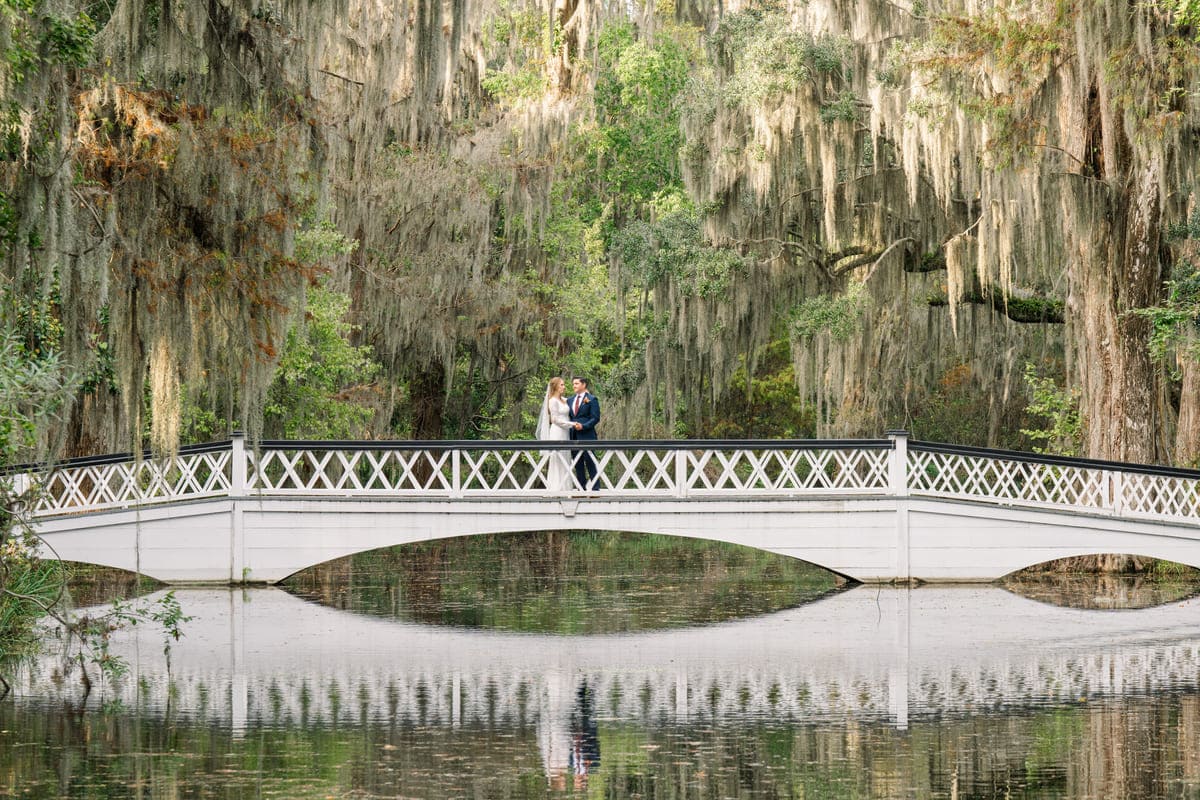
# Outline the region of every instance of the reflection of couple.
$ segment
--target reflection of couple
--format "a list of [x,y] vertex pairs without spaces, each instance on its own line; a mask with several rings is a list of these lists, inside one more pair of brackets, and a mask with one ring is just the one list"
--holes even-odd
[[553,789],[564,789],[571,785],[578,789],[586,788],[589,775],[595,772],[600,764],[600,745],[592,691],[586,679],[582,679],[575,692],[574,702],[567,709],[569,690],[561,673],[553,670],[546,675],[546,691],[537,721],[539,744],[549,787]]
[[[578,377],[571,380],[575,394],[569,399],[564,398],[565,384],[562,378],[554,377],[549,382],[538,420],[537,439],[552,441],[564,441],[597,440],[595,428],[600,420],[600,404],[598,399],[588,391],[588,380]],[[553,491],[568,490],[578,487],[591,491],[596,487],[597,467],[590,451],[571,451],[571,458],[574,462],[575,481],[570,480],[571,469],[565,451],[549,451],[547,488]]]

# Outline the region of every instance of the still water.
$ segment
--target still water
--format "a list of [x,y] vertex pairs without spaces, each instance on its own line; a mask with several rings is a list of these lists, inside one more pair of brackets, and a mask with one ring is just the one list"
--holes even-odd
[[130,664],[130,674],[85,696],[77,679],[48,656],[23,671],[15,696],[0,702],[0,797],[159,798],[527,798],[560,797],[631,798],[1200,798],[1200,605],[1194,586],[1148,587],[1117,581],[1022,587],[1024,595],[999,587],[838,587],[826,573],[765,554],[686,541],[604,535],[533,535],[446,543],[357,557],[300,575],[284,589],[180,589],[187,635],[165,652],[161,633],[141,626],[118,633],[112,649]]

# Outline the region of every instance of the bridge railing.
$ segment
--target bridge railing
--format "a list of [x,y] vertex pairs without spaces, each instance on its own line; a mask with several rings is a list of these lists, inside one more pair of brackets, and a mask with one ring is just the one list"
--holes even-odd
[[1015,506],[1046,507],[1133,517],[1200,521],[1200,472],[1195,471],[909,441],[904,432],[877,440],[695,441],[603,441],[586,443],[510,441],[406,442],[261,442],[252,449],[241,439],[182,449],[170,459],[123,455],[66,461],[45,472],[16,475],[16,481],[38,486],[33,511],[37,517],[145,506],[218,497],[288,496],[434,498],[570,497],[593,493],[580,488],[574,478],[576,467],[589,458],[596,464],[595,494],[611,497],[682,497],[929,496]]
[[1194,520],[1200,523],[1200,471],[1156,466],[1062,457],[913,441],[907,443],[907,481],[910,494],[973,500],[1006,505],[1048,507],[1132,517]]
[[172,459],[135,458],[132,454],[76,459],[62,463],[43,473],[19,473],[16,481],[24,486],[36,484],[32,510],[35,516],[50,516],[67,513],[90,512],[225,496],[229,495],[232,483],[234,449],[229,442],[182,448]]
[[594,490],[607,493],[679,497],[734,494],[883,493],[888,490],[889,440],[868,441],[718,442],[595,442],[582,449],[570,443],[530,442],[364,443],[264,442],[258,452],[250,454],[246,491],[283,495],[333,492],[350,496],[371,494],[466,497],[525,495],[577,495],[585,488],[573,476],[587,459],[595,464]]

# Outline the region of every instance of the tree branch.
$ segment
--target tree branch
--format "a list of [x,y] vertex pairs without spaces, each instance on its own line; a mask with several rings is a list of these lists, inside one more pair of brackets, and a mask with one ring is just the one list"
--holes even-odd
[[347,77],[330,71],[325,69],[318,69],[319,72],[334,78],[356,85],[361,88],[365,86],[364,82]]

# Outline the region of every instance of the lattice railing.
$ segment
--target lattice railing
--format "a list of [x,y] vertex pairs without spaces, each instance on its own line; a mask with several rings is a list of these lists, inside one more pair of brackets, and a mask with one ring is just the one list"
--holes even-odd
[[681,496],[701,494],[883,492],[888,488],[888,449],[880,443],[866,443],[860,448],[803,445],[685,449],[677,443],[641,443],[625,446],[608,442],[572,452],[569,445],[501,446],[497,443],[429,449],[429,445],[355,445],[355,449],[273,444],[251,458],[246,487],[248,491],[275,494],[310,494],[314,493],[473,496],[503,496],[520,494],[572,496],[583,492],[583,484],[574,477],[581,462],[590,457],[595,465],[594,490],[601,492],[638,495]]
[[[113,460],[84,461],[65,464],[37,477],[38,491],[34,493],[33,512],[39,516],[98,511],[141,505],[223,496],[229,494],[231,483],[232,451],[227,445],[224,449],[209,449],[180,453],[171,459]],[[20,476],[28,483],[28,476]]]
[[913,494],[982,500],[1006,504],[1048,505],[1098,509],[1107,507],[1109,502],[1109,480],[1107,471],[1093,468],[1064,466],[983,456],[975,456],[919,451],[909,453],[908,464],[909,489]]
[[[1200,520],[1200,472],[911,442],[902,434],[886,440],[816,441],[590,442],[585,450],[571,450],[579,444],[538,442],[264,442],[256,449],[247,448],[242,440],[184,449],[172,459],[113,457],[65,462],[48,472],[13,476],[23,486],[37,485],[34,515],[53,516],[225,496],[504,497],[784,497],[848,495],[941,497],[1015,506],[1048,507],[1131,517]],[[595,484],[584,489],[575,478],[577,468],[589,458],[596,466]]]

